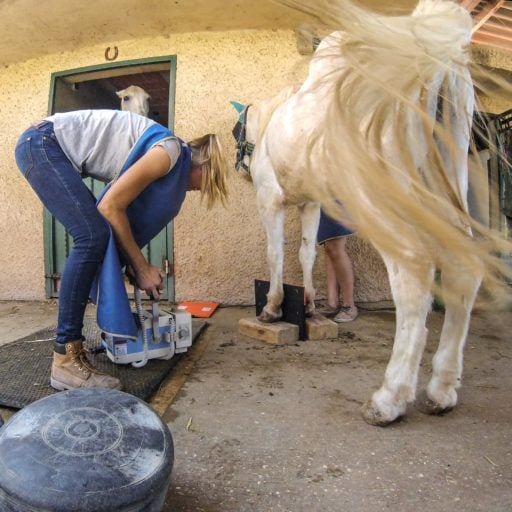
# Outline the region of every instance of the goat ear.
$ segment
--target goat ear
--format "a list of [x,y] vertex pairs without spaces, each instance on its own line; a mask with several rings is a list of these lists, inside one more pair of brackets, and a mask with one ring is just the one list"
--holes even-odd
[[242,113],[246,106],[238,102],[234,101],[230,101],[230,102],[240,115],[240,113]]
[[125,90],[116,91],[116,95],[120,98],[122,98],[124,94],[126,89],[123,89]]

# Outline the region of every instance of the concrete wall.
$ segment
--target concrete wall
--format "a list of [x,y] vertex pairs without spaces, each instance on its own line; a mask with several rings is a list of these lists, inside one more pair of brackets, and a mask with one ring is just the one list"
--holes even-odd
[[[478,46],[473,46],[472,53],[472,58],[474,62],[485,69],[493,69],[497,76],[510,86],[512,78],[512,58],[510,53],[502,49]],[[494,114],[499,114],[512,109],[512,100],[509,92],[504,91],[500,91],[500,87],[491,82],[484,82],[488,91],[487,95],[480,94],[479,99],[480,104],[479,106],[482,111]]]
[[[176,54],[178,59],[175,132],[185,139],[210,131],[221,133],[233,164],[234,154],[231,130],[237,116],[228,101],[234,99],[244,102],[273,95],[284,86],[302,81],[306,73],[308,58],[299,55],[296,50],[294,34],[290,31],[245,31],[218,33],[199,33],[116,42],[120,53],[117,61]],[[39,300],[45,299],[42,206],[35,195],[16,169],[13,152],[18,135],[32,122],[47,114],[51,72],[105,63],[104,44],[74,51],[68,51],[0,68],[1,113],[0,140],[0,267],[0,299]],[[228,209],[218,207],[208,212],[200,203],[197,194],[190,193],[175,223],[176,300],[211,300],[226,304],[253,304],[253,279],[268,279],[264,232],[256,210],[253,186],[232,172],[230,179],[231,198]],[[378,255],[357,237],[352,237],[349,244],[356,268],[356,296],[359,301],[375,301],[389,298],[386,273]],[[301,273],[297,253],[300,237],[300,228],[296,212],[291,208],[287,219],[285,281],[291,284],[301,284]],[[323,250],[320,249],[315,271],[320,297],[325,295]]]

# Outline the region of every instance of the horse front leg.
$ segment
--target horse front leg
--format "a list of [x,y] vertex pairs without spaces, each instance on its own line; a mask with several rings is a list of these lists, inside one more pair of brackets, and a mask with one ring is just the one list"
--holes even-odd
[[302,230],[302,238],[299,253],[299,257],[303,273],[303,281],[305,290],[306,306],[306,316],[312,316],[315,309],[315,297],[316,293],[313,282],[313,268],[316,256],[316,240],[320,216],[320,207],[318,203],[306,203],[300,207]]
[[280,320],[282,316],[282,312],[281,305],[284,297],[283,286],[283,263],[284,253],[283,249],[284,239],[284,207],[275,201],[269,203],[268,196],[263,198],[258,202],[260,216],[265,228],[267,240],[267,257],[270,273],[270,284],[269,291],[267,295],[267,303],[258,317],[259,320],[266,323],[274,322]]
[[427,331],[425,325],[427,315],[431,307],[432,297],[430,292],[434,276],[434,265],[426,264],[420,279],[404,267],[400,267],[399,263],[387,257],[384,257],[389,276],[390,283],[396,309],[396,331],[392,354],[386,370],[383,384],[363,407],[362,411],[364,419],[370,424],[380,426],[385,426],[404,415],[408,403],[414,401],[420,362],[426,341]]
[[452,409],[457,403],[457,394],[456,389],[460,388],[463,365],[463,351],[468,332],[471,312],[481,280],[469,272],[465,272],[461,269],[451,269],[443,268],[441,275],[443,289],[451,290],[444,299],[445,307],[445,316],[442,330],[439,345],[432,362],[432,377],[425,391],[420,393],[416,401],[416,407],[422,412],[429,414],[440,414]]

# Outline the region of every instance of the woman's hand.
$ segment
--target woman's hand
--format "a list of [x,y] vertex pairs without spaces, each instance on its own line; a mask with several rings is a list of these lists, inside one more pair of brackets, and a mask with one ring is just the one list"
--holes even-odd
[[164,287],[163,283],[163,279],[165,275],[162,270],[148,263],[148,264],[137,271],[134,270],[134,278],[136,286],[140,289],[146,292],[148,296],[155,300],[160,300],[160,294]]

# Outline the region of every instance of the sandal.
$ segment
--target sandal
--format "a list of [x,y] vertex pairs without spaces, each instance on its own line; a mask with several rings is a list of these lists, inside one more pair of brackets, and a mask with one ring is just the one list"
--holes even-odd
[[334,317],[339,311],[339,307],[334,307],[328,304],[323,304],[325,305],[320,306],[315,309],[316,312],[328,318]]
[[356,306],[342,305],[338,314],[334,317],[334,321],[338,323],[350,322],[356,319],[358,315],[358,311]]

